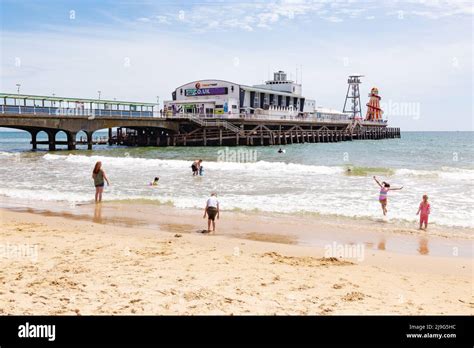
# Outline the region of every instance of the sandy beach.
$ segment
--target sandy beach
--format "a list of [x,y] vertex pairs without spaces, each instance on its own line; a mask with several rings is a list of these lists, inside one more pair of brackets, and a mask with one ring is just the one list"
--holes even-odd
[[[472,237],[450,238],[439,228],[427,233],[386,223],[326,219],[322,217],[302,217],[292,220],[285,216],[271,216],[225,212],[219,221],[217,233],[210,235],[199,233],[205,226],[201,211],[180,209],[165,206],[133,205],[105,202],[101,206],[87,205],[77,208],[75,213],[56,212],[45,210],[0,209],[1,228],[0,233],[0,315],[49,314],[55,315],[124,314],[180,315],[217,314],[235,315],[246,314],[304,314],[327,315],[354,314],[474,314],[473,290]],[[352,257],[329,257],[327,246],[336,245],[364,245],[363,253]]]

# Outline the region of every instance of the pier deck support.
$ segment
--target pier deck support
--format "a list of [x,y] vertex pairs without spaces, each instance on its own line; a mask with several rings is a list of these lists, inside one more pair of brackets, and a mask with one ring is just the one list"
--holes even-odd
[[56,149],[56,143],[55,138],[58,131],[56,130],[48,130],[47,132],[48,136],[48,140],[49,150],[51,151],[55,151]]
[[87,141],[87,148],[88,150],[92,150],[93,140],[93,132],[91,131],[87,132],[86,131]]
[[67,142],[68,150],[76,150],[76,139],[77,133],[75,132],[67,132]]
[[29,131],[31,135],[32,139],[31,143],[32,145],[32,150],[36,150],[37,148],[37,137],[38,131],[36,130],[33,130]]

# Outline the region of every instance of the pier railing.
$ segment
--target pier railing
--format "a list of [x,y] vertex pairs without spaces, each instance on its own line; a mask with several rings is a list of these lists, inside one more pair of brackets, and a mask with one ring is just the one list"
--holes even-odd
[[[188,119],[200,124],[202,126],[205,124],[202,122],[209,122],[212,120],[235,120],[239,119],[248,120],[268,120],[270,121],[275,120],[277,121],[286,120],[294,122],[307,122],[330,123],[337,123],[339,124],[344,123],[349,124],[353,122],[353,120],[348,118],[343,118],[337,117],[333,118],[312,116],[281,116],[267,115],[245,114],[205,114],[181,113],[179,114],[169,115],[163,116],[169,119]],[[385,120],[381,120],[379,121],[361,121],[365,124],[376,125],[384,125],[388,122]]]
[[[17,106],[5,105],[0,105],[1,114],[35,115],[48,116],[75,116],[98,117],[121,117],[125,118],[134,117],[148,117],[168,119],[187,119],[202,126],[221,126],[236,133],[241,131],[240,129],[228,121],[237,119],[248,120],[261,120],[276,121],[287,120],[293,122],[307,122],[330,123],[345,123],[349,124],[354,120],[347,118],[342,118],[338,116],[333,118],[312,116],[284,116],[270,115],[248,114],[195,114],[191,113],[185,114],[176,114],[172,115],[166,114],[161,114],[152,111],[128,110],[99,109],[51,107],[15,105]],[[379,121],[361,121],[366,125],[385,125],[388,120],[381,120]]]
[[43,115],[58,116],[79,116],[98,117],[102,116],[119,117],[153,117],[153,111],[129,110],[96,109],[78,108],[50,107],[34,106],[28,106],[18,105],[14,106],[6,105],[1,105],[1,113],[3,114],[7,113],[12,114]]

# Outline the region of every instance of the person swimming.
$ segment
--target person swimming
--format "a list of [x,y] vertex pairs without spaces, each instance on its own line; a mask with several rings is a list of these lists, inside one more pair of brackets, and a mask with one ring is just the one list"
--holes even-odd
[[287,150],[283,150],[281,147],[278,151],[278,153],[285,153],[286,151]]

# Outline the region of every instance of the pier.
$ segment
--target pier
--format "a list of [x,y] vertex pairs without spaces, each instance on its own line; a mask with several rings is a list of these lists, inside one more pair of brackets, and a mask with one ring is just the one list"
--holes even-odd
[[[200,114],[190,113],[170,114],[159,112],[156,104],[149,103],[109,100],[55,97],[32,95],[6,94],[0,93],[1,108],[0,113],[0,127],[20,129],[30,133],[32,149],[37,149],[38,145],[46,145],[51,152],[61,145],[67,146],[67,150],[75,150],[78,144],[87,144],[87,149],[92,149],[93,144],[108,145],[143,146],[235,146],[242,145],[253,146],[284,145],[300,143],[323,143],[344,141],[400,138],[400,129],[388,127],[386,121],[370,121],[347,119],[330,119],[308,116],[273,116],[250,114]],[[108,139],[94,140],[94,133],[100,130],[108,130]],[[37,136],[41,131],[47,134],[47,141],[38,141]],[[56,140],[58,132],[65,132],[67,140]],[[85,134],[82,141],[77,139],[82,131]]]

